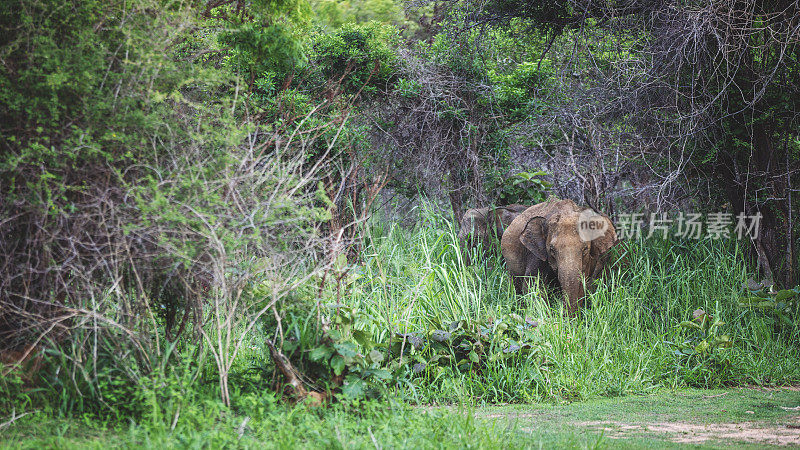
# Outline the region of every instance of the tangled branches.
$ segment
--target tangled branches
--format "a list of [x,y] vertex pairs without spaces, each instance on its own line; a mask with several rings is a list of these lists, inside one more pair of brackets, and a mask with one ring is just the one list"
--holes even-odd
[[727,202],[732,213],[763,214],[763,236],[753,246],[767,278],[777,269],[789,286],[796,268],[795,235],[799,230],[785,225],[798,205],[797,187],[800,171],[796,145],[800,124],[800,2],[788,0],[767,3],[750,1],[682,2],[668,0],[601,3],[590,0],[567,0],[544,5],[513,1],[467,1],[451,3],[459,11],[477,11],[473,14],[457,14],[461,32],[477,26],[508,26],[513,18],[546,36],[542,58],[557,60],[559,69],[547,91],[538,96],[549,108],[521,123],[520,134],[538,145],[521,149],[519,157],[530,162],[570,168],[566,178],[583,185],[584,196],[591,198],[599,188],[601,198],[635,195],[643,203],[659,209],[673,208],[692,197],[715,209]]
[[480,97],[487,92],[487,87],[473,82],[442,65],[406,51],[401,53],[403,60],[403,71],[401,80],[384,103],[374,105],[368,116],[374,126],[373,143],[384,151],[382,158],[387,164],[393,179],[405,182],[399,187],[433,195],[445,193],[457,218],[462,213],[468,200],[485,201],[479,155],[481,145],[485,142],[488,123],[491,119],[480,102]]

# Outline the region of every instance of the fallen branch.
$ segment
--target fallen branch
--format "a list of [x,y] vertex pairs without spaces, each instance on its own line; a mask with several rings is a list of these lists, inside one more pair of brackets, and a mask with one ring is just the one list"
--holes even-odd
[[310,405],[315,406],[320,406],[328,399],[326,394],[314,391],[308,391],[304,386],[300,378],[300,374],[293,366],[287,357],[278,350],[270,339],[266,339],[266,343],[269,349],[271,357],[293,391],[292,394],[299,403],[308,398],[311,398]]
[[2,423],[0,423],[0,430],[2,430],[8,427],[12,424],[19,419],[37,411],[31,411],[23,413],[19,415],[16,415],[15,410],[12,410],[12,414],[10,419]]

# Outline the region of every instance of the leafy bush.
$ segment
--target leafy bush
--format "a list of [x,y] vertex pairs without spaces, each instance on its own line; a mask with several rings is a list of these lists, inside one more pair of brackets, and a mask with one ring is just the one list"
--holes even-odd
[[[317,267],[321,224],[330,219],[324,188],[317,184],[317,172],[326,165],[323,156],[307,166],[305,149],[312,148],[319,135],[296,134],[293,125],[278,129],[252,121],[238,93],[247,89],[238,82],[248,63],[276,56],[262,46],[249,53],[247,45],[273,45],[260,38],[241,43],[242,35],[226,35],[237,64],[205,64],[191,56],[220,50],[204,47],[225,17],[242,26],[235,33],[262,33],[251,22],[239,23],[243,17],[279,20],[275,2],[255,2],[247,13],[231,18],[230,11],[207,11],[218,18],[208,21],[189,5],[178,6],[156,0],[125,2],[46,1],[4,3],[0,12],[4,64],[0,73],[0,98],[9,100],[0,111],[0,189],[3,193],[0,249],[8,263],[0,266],[0,351],[52,338],[53,370],[43,374],[67,411],[80,412],[99,408],[134,416],[143,412],[133,393],[154,373],[162,373],[187,342],[203,341],[214,368],[223,404],[231,402],[227,379],[249,333],[263,314],[274,311],[277,301]],[[329,119],[314,123],[319,131],[334,126]],[[47,395],[36,395],[38,401],[48,404]],[[129,400],[129,410],[115,406]]]
[[399,78],[397,83],[395,87],[396,91],[400,96],[408,98],[414,98],[422,93],[422,84],[418,80],[403,78]]
[[525,172],[520,172],[510,176],[496,169],[488,171],[486,175],[485,186],[486,191],[492,197],[495,204],[500,205],[507,205],[517,203],[528,205],[533,205],[542,202],[547,198],[549,189],[552,184],[541,178],[548,175],[545,171]]
[[776,330],[787,329],[792,329],[797,321],[798,307],[800,304],[800,287],[796,287],[792,289],[786,289],[774,292],[770,289],[752,281],[748,280],[747,290],[740,300],[739,305],[744,308],[751,311],[760,311],[768,316],[773,325]]
[[[380,319],[371,317],[359,310],[341,305],[329,305],[326,322],[332,327],[324,333],[316,332],[317,339],[310,341],[299,333],[284,341],[283,349],[306,374],[314,377],[318,383],[323,381],[346,398],[378,398],[391,387],[406,384],[423,384],[446,373],[459,373],[480,374],[486,372],[488,365],[502,366],[535,362],[540,355],[540,337],[536,331],[537,322],[512,314],[483,322],[460,320],[449,323],[445,330],[436,329],[397,333],[389,339],[381,339],[384,335],[380,327]],[[296,325],[289,328],[298,331],[302,329]]]
[[395,80],[399,62],[397,46],[399,42],[399,35],[395,28],[375,22],[364,24],[345,24],[340,28],[331,33],[317,32],[312,39],[312,57],[321,80],[337,80],[341,78],[346,93],[354,94],[362,90],[365,96],[373,95],[382,90],[387,90]]
[[390,25],[401,20],[403,16],[400,3],[393,0],[311,0],[311,5],[316,14],[315,20],[321,24],[337,28],[346,23],[361,23],[374,21]]
[[297,29],[290,23],[279,22],[275,23],[262,23],[258,21],[247,21],[234,30],[226,31],[220,35],[220,42],[231,49],[228,64],[237,69],[241,70],[250,79],[260,78],[267,74],[275,74],[281,78],[293,70],[302,68],[306,61],[301,38]]
[[675,348],[677,370],[688,385],[707,387],[721,385],[730,378],[731,366],[731,361],[724,350],[733,347],[732,339],[726,334],[721,334],[720,329],[724,323],[708,314],[702,309],[698,309],[693,312],[693,319],[689,321],[683,321],[676,326],[678,331],[675,337],[675,342],[666,342]]
[[488,77],[493,86],[495,100],[509,118],[514,119],[522,119],[542,108],[535,103],[543,96],[534,94],[543,89],[547,84],[548,79],[554,75],[555,71],[549,58],[537,62],[527,61],[518,64],[510,73],[501,73],[495,69],[489,69]]

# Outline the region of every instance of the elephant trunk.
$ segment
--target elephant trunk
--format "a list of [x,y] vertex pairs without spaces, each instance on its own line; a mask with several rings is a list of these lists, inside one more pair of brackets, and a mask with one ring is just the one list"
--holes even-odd
[[584,292],[584,288],[582,280],[582,272],[579,264],[576,268],[572,268],[565,270],[559,270],[558,274],[558,278],[563,291],[566,296],[568,311],[570,315],[574,315],[583,302]]

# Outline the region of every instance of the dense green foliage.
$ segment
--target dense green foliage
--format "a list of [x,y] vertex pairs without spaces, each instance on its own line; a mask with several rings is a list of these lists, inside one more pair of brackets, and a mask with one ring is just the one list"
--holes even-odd
[[404,19],[401,10],[402,6],[393,0],[314,0],[310,2],[314,10],[317,22],[336,28],[348,23],[360,23],[374,21],[386,24],[394,24]]
[[[154,1],[122,2],[54,1],[5,3],[2,8],[3,50],[0,183],[4,195],[1,248],[8,258],[3,266],[0,323],[4,350],[14,350],[45,339],[60,340],[61,361],[75,382],[55,381],[52,388],[63,395],[64,407],[87,411],[107,403],[102,392],[107,386],[136,385],[166,365],[179,342],[168,344],[191,327],[196,338],[219,346],[212,352],[220,370],[220,387],[224,399],[226,371],[239,346],[231,337],[243,331],[241,323],[266,312],[270,301],[283,295],[302,269],[312,266],[318,225],[329,218],[324,193],[315,183],[314,168],[303,168],[304,149],[314,138],[281,139],[277,133],[256,141],[259,124],[252,121],[238,91],[246,89],[241,77],[255,70],[251,60],[272,54],[267,47],[248,53],[231,36],[247,32],[248,24],[267,15],[278,20],[299,5],[255,4],[249,11],[250,22],[243,23],[219,10],[220,18],[206,19],[189,6]],[[233,326],[223,330],[202,317],[205,312]],[[288,270],[281,266],[287,257],[305,259]],[[90,341],[93,348],[89,362],[80,356]],[[227,24],[226,33],[215,33],[220,20]],[[91,330],[85,327],[87,314],[95,316]],[[132,365],[120,368],[120,360],[129,358]],[[211,61],[202,56],[217,53]]]
[[[165,49],[183,36],[168,26],[172,16],[181,21],[181,11],[147,12],[148,4],[143,2],[126,12],[121,5],[86,1],[72,8],[71,2],[43,1],[30,4],[29,8],[13,2],[4,3],[2,12],[3,56],[12,66],[6,65],[0,85],[2,134],[5,150],[2,165],[4,175],[19,172],[33,177],[4,185],[9,194],[26,198],[58,213],[65,206],[60,200],[79,192],[88,177],[72,177],[69,170],[108,163],[119,165],[128,159],[147,161],[155,157],[147,144],[153,137],[164,134],[163,121],[173,116],[173,103],[185,101],[181,90],[189,80],[210,78],[200,67],[170,58]],[[179,127],[174,127],[172,139],[186,138]],[[152,40],[151,34],[163,33],[163,40]]]
[[391,88],[389,84],[395,76],[399,63],[396,51],[398,37],[396,29],[373,22],[365,25],[346,24],[334,32],[315,36],[313,47],[314,57],[322,80],[343,80],[343,89],[353,94],[362,90],[368,95]]
[[[322,306],[332,328],[324,335],[317,326],[315,306],[301,292],[316,290],[311,286],[286,299],[283,308],[286,333],[282,349],[323,389],[327,382],[344,404],[325,415],[328,428],[349,414],[348,400],[368,397],[399,398],[417,404],[461,402],[474,405],[539,401],[560,402],[648,392],[659,387],[783,384],[800,382],[797,364],[798,307],[786,311],[788,323],[741,303],[752,295],[742,285],[748,274],[739,252],[713,240],[701,243],[657,240],[630,243],[618,267],[590,298],[591,305],[579,318],[567,319],[560,313],[558,297],[538,288],[521,300],[515,299],[497,261],[465,267],[451,225],[437,214],[428,213],[415,231],[373,223],[365,263],[353,267],[345,280],[344,306]],[[238,357],[231,380],[231,404],[239,419],[227,415],[217,397],[214,369],[189,356],[191,348],[182,347],[180,360],[145,377],[135,386],[111,377],[98,389],[105,404],[86,408],[74,403],[76,393],[63,385],[57,398],[47,391],[30,391],[6,378],[2,394],[20,410],[32,407],[67,415],[76,410],[110,425],[136,417],[145,425],[165,428],[162,438],[170,442],[215,416],[241,421],[247,415],[266,431],[271,420],[286,420],[270,387],[272,367],[261,331],[251,337],[248,349]],[[695,309],[706,310],[728,344],[705,354],[697,344],[714,336],[695,334],[695,328],[708,328],[707,324],[692,320]],[[320,444],[336,435],[320,429],[307,436],[289,432],[276,440]],[[493,441],[481,431],[467,431],[473,426],[450,417],[435,427],[442,430],[452,426]],[[301,430],[318,421],[316,413],[304,413],[295,416]],[[408,420],[406,413],[394,411],[387,424]],[[371,422],[384,413],[378,408],[360,420]],[[425,439],[426,425],[409,439]],[[331,379],[338,374],[346,375],[343,387]],[[178,416],[176,432],[165,433]],[[397,347],[405,340],[406,350],[401,357]],[[217,440],[232,438],[215,434]]]
[[[782,1],[752,4],[725,0],[710,10],[704,1],[651,1],[600,4],[592,1],[557,1],[541,4],[515,0],[457,1],[455,20],[464,34],[478,26],[487,31],[489,52],[506,49],[501,35],[514,32],[535,43],[515,68],[528,73],[534,65],[547,77],[550,67],[560,67],[560,77],[553,77],[541,87],[540,79],[526,78],[526,88],[541,88],[526,95],[516,83],[522,73],[491,75],[507,112],[519,114],[519,98],[531,99],[527,120],[517,116],[524,123],[545,122],[544,133],[551,133],[554,127],[589,139],[589,151],[612,154],[629,145],[641,145],[640,151],[648,154],[654,145],[657,149],[647,160],[659,176],[676,164],[689,166],[678,174],[688,182],[687,195],[698,196],[701,183],[710,183],[708,204],[729,203],[734,213],[763,214],[761,249],[751,249],[751,255],[760,257],[763,274],[789,287],[795,284],[800,272],[798,221],[793,220],[800,205],[796,190],[800,160],[800,82],[800,38],[794,25],[800,7],[796,2]],[[608,137],[602,145],[595,133],[601,126]],[[554,119],[541,121],[536,116]],[[701,24],[695,18],[706,17]]]
[[[590,297],[591,306],[578,321],[565,319],[558,310],[559,299],[542,290],[533,291],[519,305],[512,294],[499,260],[483,265],[464,267],[456,241],[446,222],[432,214],[413,232],[404,231],[394,227],[376,229],[371,237],[374,247],[366,252],[371,256],[352,282],[353,294],[347,298],[362,314],[353,326],[388,344],[393,335],[416,332],[427,338],[441,331],[449,332],[451,323],[463,321],[471,326],[493,324],[486,332],[495,332],[500,324],[526,325],[503,317],[512,311],[538,325],[525,332],[534,348],[511,359],[497,357],[510,347],[497,340],[497,349],[481,349],[481,364],[467,364],[458,357],[430,364],[422,374],[414,374],[413,364],[429,362],[430,354],[418,358],[414,352],[396,370],[420,384],[407,395],[419,402],[469,400],[481,402],[499,402],[553,399],[582,399],[600,395],[616,395],[645,391],[655,386],[706,386],[795,382],[800,375],[792,362],[798,355],[797,340],[800,329],[795,319],[787,327],[775,319],[739,305],[741,298],[750,296],[743,284],[749,275],[739,250],[714,241],[676,241],[655,239],[629,243],[618,267]],[[700,308],[721,322],[719,334],[727,334],[733,346],[691,359],[675,353],[674,343],[692,342],[694,338],[681,323],[694,320],[692,313]],[[799,314],[794,304],[791,314],[793,318]]]

